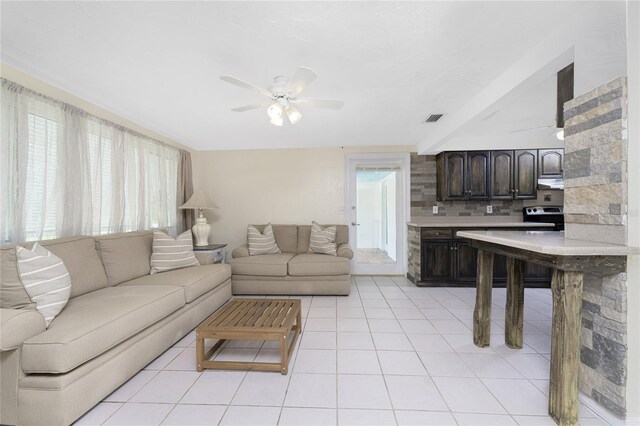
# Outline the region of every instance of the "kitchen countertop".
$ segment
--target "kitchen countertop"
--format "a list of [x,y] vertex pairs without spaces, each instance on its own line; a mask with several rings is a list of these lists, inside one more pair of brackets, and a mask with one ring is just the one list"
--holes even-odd
[[492,228],[496,227],[509,228],[547,227],[551,228],[555,225],[552,223],[541,223],[523,222],[516,216],[453,216],[445,217],[442,216],[438,217],[416,217],[406,224],[410,226],[429,228]]
[[602,243],[589,241],[570,239],[564,237],[564,232],[552,231],[457,231],[457,237],[487,242],[544,254],[564,256],[623,256],[640,254],[640,247],[635,247]]

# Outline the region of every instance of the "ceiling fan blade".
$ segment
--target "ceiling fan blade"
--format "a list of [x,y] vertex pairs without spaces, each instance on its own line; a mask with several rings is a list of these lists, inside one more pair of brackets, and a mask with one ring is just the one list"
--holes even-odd
[[343,106],[345,101],[339,100],[324,99],[304,98],[299,98],[301,99],[291,100],[291,102],[298,106],[322,108],[340,110]]
[[231,111],[238,112],[242,112],[255,109],[262,108],[267,106],[272,102],[270,101],[266,101],[268,102],[263,102],[249,105],[241,106],[243,107],[232,108]]
[[512,133],[510,134],[523,132],[536,130],[550,128],[554,128],[557,126],[553,125],[548,125],[546,126],[540,126],[532,128],[521,129],[509,132]]
[[298,96],[300,92],[318,77],[317,73],[313,70],[309,68],[300,66],[295,73],[290,79],[285,91],[290,98],[294,98]]
[[252,84],[245,82],[234,77],[228,76],[221,76],[220,79],[229,83],[257,93],[267,97],[272,98],[275,96],[270,91],[266,90]]

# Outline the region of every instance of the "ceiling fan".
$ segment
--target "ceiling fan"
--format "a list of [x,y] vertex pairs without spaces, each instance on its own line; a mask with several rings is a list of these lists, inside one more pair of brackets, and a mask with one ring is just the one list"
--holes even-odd
[[574,62],[557,72],[556,112],[555,124],[511,131],[510,133],[516,133],[525,132],[548,128],[554,128],[553,132],[548,135],[550,136],[555,133],[557,138],[560,140],[564,140],[564,117],[563,115],[564,103],[574,98]]
[[300,66],[292,77],[276,76],[273,85],[267,90],[230,76],[221,76],[220,79],[227,82],[259,94],[270,99],[259,103],[233,108],[232,111],[239,112],[265,107],[271,123],[277,126],[283,126],[285,114],[291,124],[296,124],[303,116],[296,107],[311,107],[341,110],[344,102],[339,100],[308,98],[298,98],[299,94],[312,82],[317,78],[317,74],[312,69]]

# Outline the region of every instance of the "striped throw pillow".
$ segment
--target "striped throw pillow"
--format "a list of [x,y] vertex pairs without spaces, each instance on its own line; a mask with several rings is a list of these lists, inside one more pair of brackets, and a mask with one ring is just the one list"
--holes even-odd
[[324,228],[315,221],[312,223],[309,247],[308,253],[327,254],[337,256],[335,239],[336,235],[336,226],[331,226]]
[[274,254],[281,253],[281,251],[276,243],[271,223],[268,223],[261,234],[258,229],[251,225],[248,226],[248,232],[247,237],[250,255]]
[[36,242],[31,250],[21,247],[16,247],[17,263],[18,272],[21,282],[36,308],[43,315],[47,328],[51,322],[61,311],[68,301],[71,290],[71,281],[69,273],[62,260]]
[[150,262],[150,274],[199,265],[199,263],[194,254],[193,249],[193,243],[191,230],[186,231],[174,239],[170,236],[154,229],[152,251]]

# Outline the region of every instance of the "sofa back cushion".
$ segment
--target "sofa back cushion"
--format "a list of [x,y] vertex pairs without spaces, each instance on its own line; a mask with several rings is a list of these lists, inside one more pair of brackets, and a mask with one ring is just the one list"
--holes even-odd
[[153,235],[153,231],[149,230],[101,236],[96,238],[96,246],[100,253],[108,281],[109,286],[113,286],[146,275],[150,274],[150,260],[152,252]]
[[7,309],[35,309],[35,304],[31,300],[19,278],[17,267],[17,260],[15,248],[11,247],[9,248],[2,248],[0,256],[0,263],[1,267],[0,274],[0,308]]
[[[40,245],[62,260],[68,271],[71,279],[71,298],[103,288],[108,286],[106,274],[95,246],[95,241],[93,237],[83,236],[40,241]],[[22,285],[18,277],[17,262],[15,247],[9,247],[2,250],[2,290],[1,299],[3,308],[34,308],[35,306],[24,289],[20,290],[16,287]],[[28,249],[32,249],[33,243],[24,243],[19,245]]]
[[106,274],[95,245],[94,237],[81,236],[51,240],[41,241],[40,244],[62,260],[70,274],[71,280],[71,298],[91,292],[108,286]]
[[[311,231],[311,225],[299,225],[298,228],[298,238],[297,253],[309,253],[309,246]],[[336,226],[336,233],[335,242],[337,246],[341,244],[349,242],[349,230],[347,225],[322,225],[323,228],[330,226]]]
[[[298,229],[297,225],[272,225],[275,240],[279,248],[282,253],[297,253],[298,235],[297,236]],[[266,224],[261,225],[252,225],[262,234],[266,225]]]

